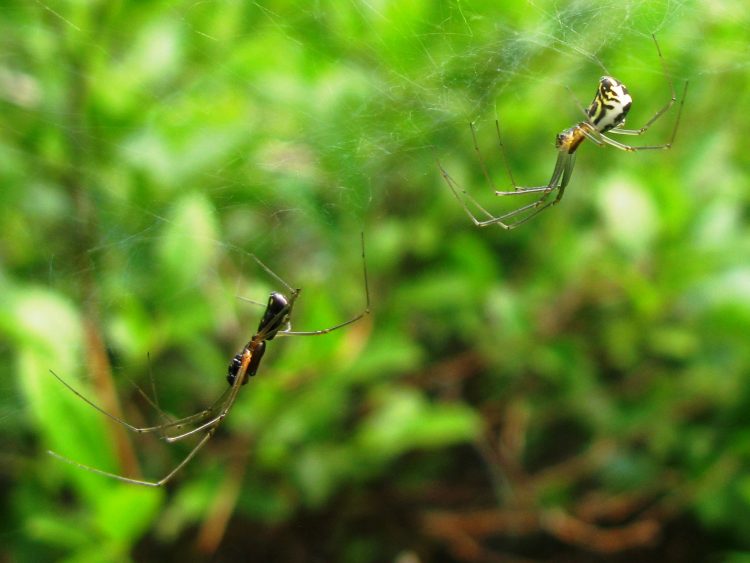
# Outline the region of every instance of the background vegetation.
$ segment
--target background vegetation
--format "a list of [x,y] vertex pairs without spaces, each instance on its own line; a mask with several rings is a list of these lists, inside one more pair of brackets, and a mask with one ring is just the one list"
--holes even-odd
[[[1,561],[139,561],[200,560],[315,561],[700,560],[748,560],[750,532],[750,247],[747,130],[750,18],[743,2],[500,2],[483,0],[116,2],[5,2],[0,8],[0,235],[0,421]],[[467,123],[476,121],[478,140],[497,187],[509,186],[497,146],[493,120],[500,118],[510,163],[519,184],[546,183],[555,160],[554,134],[581,119],[576,99],[588,102],[603,68],[629,85],[635,101],[628,123],[640,127],[670,96],[652,41],[655,32],[678,90],[691,83],[674,150],[631,154],[584,144],[564,202],[516,231],[473,228],[438,173],[435,159],[492,211],[503,207],[481,175]],[[350,328],[318,338],[274,339],[259,373],[244,389],[221,431],[164,491],[123,484],[64,464],[45,454],[47,448],[98,468],[157,479],[190,449],[125,434],[50,377],[50,368],[107,408],[140,425],[160,420],[132,383],[150,392],[150,370],[161,407],[175,417],[195,413],[223,392],[227,362],[254,332],[262,309],[237,297],[263,301],[279,285],[249,258],[253,252],[302,293],[293,320],[297,331],[327,327],[363,310],[359,249],[359,232],[365,232],[373,314]],[[676,115],[672,110],[638,143],[664,143]]]

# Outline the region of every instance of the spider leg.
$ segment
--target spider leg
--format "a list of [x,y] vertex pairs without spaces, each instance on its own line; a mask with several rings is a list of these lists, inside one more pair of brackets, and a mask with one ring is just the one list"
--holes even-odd
[[[641,150],[667,150],[671,148],[676,133],[676,129],[674,130],[673,135],[668,143],[659,145],[633,146],[621,143],[595,130],[588,130],[584,128],[583,133],[586,137],[596,144],[601,147],[608,145],[623,151],[630,152],[635,152]],[[615,132],[615,128],[609,131],[611,132]]]
[[500,221],[515,217],[522,214],[527,211],[537,208],[540,202],[544,200],[547,196],[545,193],[539,200],[532,202],[521,207],[510,211],[498,217],[492,216],[478,204],[475,199],[464,192],[467,198],[473,201],[481,210],[490,215],[490,219],[486,221],[482,221],[477,223],[478,226],[482,227],[494,224],[501,224],[502,227],[509,230],[515,227],[516,223],[500,223]]
[[[456,198],[461,204],[467,214],[474,224],[479,227],[484,227],[495,224],[507,230],[512,229],[524,223],[550,205],[556,204],[561,198],[561,194],[554,200],[550,202],[546,201],[550,193],[561,186],[561,178],[565,179],[565,187],[569,180],[574,161],[574,155],[565,151],[560,151],[549,183],[545,186],[529,187],[530,188],[518,187],[512,191],[496,191],[495,194],[500,196],[523,195],[538,193],[542,194],[538,200],[499,216],[494,216],[485,209],[471,196],[465,190],[460,188],[438,161],[438,166],[443,177]],[[466,204],[467,199],[489,218],[485,220],[480,220],[473,214]],[[515,217],[533,209],[531,214],[517,221],[510,223],[503,222],[507,219]],[[460,190],[463,196],[459,195],[458,190]]]
[[[478,159],[482,173],[488,185],[492,189],[494,189],[494,184],[490,176],[476,137],[476,130],[472,121],[470,125],[474,149]],[[502,138],[499,121],[496,118],[495,122],[497,139],[504,165],[510,179],[512,185],[516,186],[512,171],[508,162]]]
[[[114,479],[133,484],[154,487],[161,487],[170,481],[183,467],[187,465],[204,446],[213,435],[220,424],[230,411],[235,401],[241,387],[241,382],[244,378],[244,374],[249,364],[249,357],[243,365],[227,398],[218,416],[194,430],[177,437],[166,439],[171,442],[194,434],[200,430],[209,429],[206,433],[187,455],[164,477],[157,481],[149,481],[131,478],[96,468],[73,460],[50,450],[47,453],[61,461],[85,470]],[[76,394],[102,413],[116,420],[120,420],[104,411],[81,395],[61,379],[53,371],[54,375]],[[134,427],[125,423],[125,427]]]
[[[178,428],[205,419],[222,401],[226,397],[226,392],[209,408],[192,415],[154,426],[139,427],[131,424],[123,419],[110,413],[89,399],[76,389],[69,384],[57,374],[53,371],[49,370],[51,374],[74,394],[100,413],[129,430],[138,434],[153,433],[163,433],[165,429]],[[157,404],[144,394],[142,390],[138,389],[140,394],[148,401],[151,406],[160,410]],[[160,438],[167,439],[167,436],[163,435]]]
[[[491,225],[497,225],[506,230],[512,227],[503,222],[507,217],[512,217],[536,206],[536,202],[527,205],[500,216],[495,216],[486,209],[464,189],[459,186],[437,160],[437,165],[446,183],[456,199],[462,206],[466,214],[477,227],[485,227]],[[494,189],[494,185],[491,179],[477,140],[475,127],[472,121],[470,125],[474,149],[477,155],[482,173],[489,187]],[[516,184],[510,167],[505,152],[500,129],[499,120],[495,121],[498,142],[505,167],[514,188]],[[488,219],[480,220],[469,208],[467,201]],[[532,191],[552,191],[548,185]]]
[[55,458],[68,464],[87,471],[124,482],[139,485],[153,487],[161,487],[170,481],[198,452],[212,436],[216,428],[215,426],[200,440],[189,454],[171,471],[166,476],[159,480],[154,482],[132,478],[99,469],[68,458],[50,450],[47,453]]
[[166,434],[165,429],[173,427],[179,427],[190,423],[195,420],[199,420],[206,417],[219,402],[223,399],[223,395],[210,407],[193,415],[179,419],[174,419],[161,409],[159,403],[150,362],[150,355],[148,355],[149,363],[149,378],[153,400],[144,390],[125,374],[125,377],[141,396],[152,408],[156,410],[163,422],[160,426],[159,437],[166,440]]
[[370,313],[369,306],[368,309],[362,312],[353,318],[329,328],[313,331],[281,331],[277,333],[277,336],[317,336],[326,334],[354,323]]
[[351,319],[328,328],[314,331],[295,331],[287,330],[277,332],[276,336],[316,336],[326,334],[354,323],[370,313],[370,296],[365,251],[364,234],[361,233],[361,244],[362,254],[363,274],[366,302],[366,306],[363,311]]
[[49,370],[52,375],[60,382],[72,392],[81,399],[96,410],[107,417],[128,429],[136,433],[145,433],[156,432],[162,429],[163,425],[147,427],[137,427],[118,417],[110,413],[97,405],[69,384],[53,371]]
[[[493,216],[483,208],[470,196],[462,189],[464,196],[471,201],[490,218],[484,221],[474,220],[475,224],[480,227],[497,224],[508,230],[516,228],[548,207],[559,202],[572,172],[575,155],[561,150],[548,185],[543,186],[529,187],[517,187],[512,191],[496,191],[497,196],[526,195],[536,193],[542,196],[535,201],[497,217]],[[548,202],[548,197],[555,189],[559,189],[558,196],[553,200]],[[507,219],[523,216],[514,222],[507,222]],[[465,210],[470,213],[463,202]],[[529,215],[523,215],[530,211]]]
[[542,200],[546,199],[546,195],[558,187],[560,178],[562,176],[568,160],[571,155],[566,151],[560,149],[554,169],[548,184],[544,186],[528,187],[519,187],[514,184],[514,190],[510,191],[496,191],[495,195],[501,196],[524,195],[532,193],[544,193]]
[[[670,149],[675,139],[680,121],[688,88],[689,82],[686,81],[682,94],[677,116],[669,141],[662,145],[639,147],[630,147],[635,150],[662,149]],[[655,117],[650,120],[645,126],[639,129],[627,129],[616,127],[610,130],[609,133],[633,136],[639,136],[645,132],[655,120],[663,114],[667,109],[671,108],[674,97],[667,106],[658,112]],[[620,148],[614,144],[611,145]]]
[[[221,394],[214,402],[211,406],[195,414],[163,424],[160,428],[165,429],[179,429],[190,424],[194,424],[199,422],[212,415],[220,405],[224,404],[228,396],[231,392],[231,386]],[[173,437],[163,434],[161,438],[170,443],[175,441]]]
[[[437,164],[442,176],[449,187],[454,196],[461,205],[467,215],[474,224],[479,227],[485,227],[491,225],[496,225],[508,230],[508,226],[502,222],[506,215],[496,217],[483,207],[470,195],[464,189],[460,188],[438,161]],[[486,216],[488,220],[479,220],[469,208],[466,202],[467,200]]]
[[178,421],[170,416],[160,408],[158,401],[158,395],[156,391],[153,375],[150,366],[150,355],[148,355],[149,363],[149,375],[151,390],[153,397],[153,399],[137,384],[131,378],[126,375],[123,375],[138,393],[152,408],[156,410],[163,422],[160,426],[161,429],[158,432],[160,438],[164,439],[166,434],[165,434],[164,430],[168,425]]
[[[194,435],[202,431],[219,425],[226,416],[234,403],[241,387],[247,367],[243,367],[237,374],[234,385],[229,388],[228,396],[223,406],[215,416],[209,420],[190,430],[175,436],[166,436],[165,439],[168,443],[173,443]],[[246,363],[249,363],[249,357]]]
[[288,283],[279,276],[272,270],[254,254],[250,254],[250,257],[269,275],[277,281],[287,289],[290,294],[294,294],[299,292],[299,289],[295,289],[291,287]]
[[[514,214],[518,214],[522,211],[531,207],[535,207],[534,211],[510,225],[509,228],[514,228],[523,224],[549,207],[557,204],[562,198],[566,188],[571,178],[576,156],[576,153],[561,152],[558,158],[558,163],[563,160],[561,172],[556,167],[555,171],[558,175],[557,179],[553,173],[553,180],[559,180],[558,192],[555,200],[547,201],[547,199],[552,190],[547,191],[539,200],[514,212]],[[511,195],[516,192],[510,192],[506,195]],[[560,173],[562,176],[561,180],[559,177]]]
[[[659,45],[654,34],[652,34],[652,38],[656,47],[659,60],[662,67],[663,74],[667,80],[670,90],[671,96],[667,103],[654,114],[644,126],[636,130],[620,129],[618,133],[626,135],[640,135],[646,132],[650,127],[654,123],[664,114],[670,109],[676,100],[676,94],[673,81],[670,76],[662,55]],[[644,148],[666,148],[664,147],[641,147]],[[684,90],[687,90],[687,82]],[[675,138],[673,133],[672,140]],[[684,92],[683,94],[683,103],[684,101]]]

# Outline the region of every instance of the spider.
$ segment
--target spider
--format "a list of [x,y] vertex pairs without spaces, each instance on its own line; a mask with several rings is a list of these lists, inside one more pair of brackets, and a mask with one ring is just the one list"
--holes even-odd
[[[512,191],[495,191],[496,196],[512,196],[534,194],[541,195],[537,200],[497,216],[489,212],[455,182],[438,161],[438,166],[443,178],[474,224],[479,227],[497,225],[507,230],[516,228],[549,207],[560,202],[572,175],[577,149],[586,138],[601,147],[609,145],[620,150],[631,152],[645,150],[670,149],[675,139],[688,86],[686,81],[673,130],[668,142],[659,145],[633,146],[621,143],[605,135],[609,132],[614,134],[639,136],[646,132],[655,122],[671,108],[676,100],[674,85],[667,71],[656,37],[652,35],[662,67],[663,72],[668,82],[671,93],[669,101],[660,109],[639,129],[623,129],[627,114],[631,107],[632,99],[625,84],[610,76],[602,76],[595,97],[587,109],[580,108],[587,118],[558,134],[555,145],[558,152],[558,157],[551,178],[545,186],[521,187],[516,184],[506,156],[500,133],[499,121],[496,121],[496,128],[503,161],[513,187]],[[470,126],[475,150],[478,156],[482,172],[489,185],[493,185],[478,145],[473,122]],[[468,207],[467,200],[477,208],[484,217],[479,219]],[[550,194],[557,189],[557,196],[550,200]]]
[[[256,374],[266,350],[267,343],[278,336],[320,336],[354,323],[370,313],[370,298],[364,247],[364,239],[362,235],[362,259],[366,307],[361,313],[346,321],[325,329],[299,332],[291,330],[291,316],[294,304],[302,289],[294,289],[254,255],[252,257],[258,265],[285,288],[287,294],[276,291],[271,293],[256,332],[242,349],[229,363],[226,376],[229,387],[210,408],[192,415],[155,426],[137,427],[103,409],[86,397],[51,370],[52,375],[78,397],[102,414],[131,431],[138,434],[157,433],[168,443],[173,443],[198,434],[205,433],[188,454],[170,471],[158,481],[149,481],[128,477],[89,466],[48,450],[53,457],[82,469],[128,483],[152,487],[160,487],[168,483],[207,443],[230,412],[243,385]],[[139,389],[139,391],[154,408],[160,408]],[[181,430],[190,425],[196,426],[188,430]],[[168,436],[167,431],[178,432]]]

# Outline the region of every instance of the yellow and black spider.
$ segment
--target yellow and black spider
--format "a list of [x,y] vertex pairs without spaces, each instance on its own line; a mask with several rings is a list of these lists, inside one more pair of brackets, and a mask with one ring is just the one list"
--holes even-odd
[[[675,139],[688,86],[686,81],[673,130],[668,142],[659,145],[631,146],[608,137],[605,133],[638,136],[643,134],[663,115],[671,108],[676,100],[674,85],[668,73],[656,38],[652,35],[663,70],[671,91],[671,96],[668,102],[652,116],[646,124],[638,129],[624,129],[623,124],[632,104],[632,99],[626,86],[618,80],[609,76],[601,77],[594,100],[585,111],[586,119],[558,134],[556,138],[558,156],[550,181],[544,186],[522,187],[517,185],[507,160],[500,135],[499,122],[495,122],[504,164],[514,189],[510,191],[494,191],[497,196],[540,194],[539,199],[496,217],[488,211],[455,182],[438,161],[440,172],[451,190],[475,225],[481,227],[496,225],[509,230],[521,225],[548,207],[557,204],[562,198],[572,175],[577,149],[585,139],[589,139],[601,147],[609,145],[621,150],[630,152],[642,150],[670,149]],[[473,141],[483,174],[489,184],[493,186],[478,145],[473,123],[471,127]],[[481,212],[484,218],[478,218],[468,207],[467,200]],[[556,189],[558,193],[553,200],[549,197]]]

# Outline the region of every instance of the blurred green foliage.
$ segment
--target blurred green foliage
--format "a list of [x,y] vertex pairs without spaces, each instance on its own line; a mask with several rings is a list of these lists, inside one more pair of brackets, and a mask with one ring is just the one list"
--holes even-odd
[[[482,0],[213,2],[6,2],[0,9],[0,162],[0,285],[2,560],[15,561],[193,560],[202,556],[228,560],[326,561],[501,560],[505,556],[578,560],[603,555],[656,560],[748,557],[750,526],[750,246],[747,132],[749,15],[741,2],[494,2]],[[493,123],[499,118],[513,175],[522,186],[546,183],[555,161],[554,134],[576,122],[604,69],[627,84],[635,100],[628,125],[639,128],[670,97],[651,34],[655,32],[678,91],[690,79],[690,90],[673,151],[629,154],[584,143],[564,201],[514,232],[473,227],[439,175],[435,161],[493,213],[504,209],[481,174],[468,125],[472,120],[495,187],[508,187]],[[353,326],[318,338],[281,338],[270,343],[261,371],[244,389],[221,430],[165,490],[143,489],[68,466],[44,454],[47,449],[102,469],[158,480],[191,449],[125,434],[53,379],[51,369],[104,407],[139,425],[160,420],[139,390],[151,395],[150,372],[161,409],[177,417],[199,412],[224,392],[227,360],[251,337],[262,309],[237,297],[264,302],[269,291],[284,289],[249,256],[255,254],[301,294],[293,321],[295,330],[318,330],[354,316],[365,306],[358,243],[365,232],[373,314]],[[668,138],[674,110],[633,144],[659,144]]]

